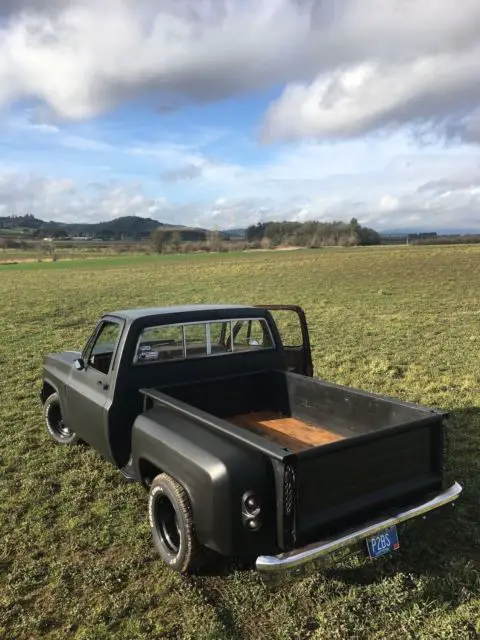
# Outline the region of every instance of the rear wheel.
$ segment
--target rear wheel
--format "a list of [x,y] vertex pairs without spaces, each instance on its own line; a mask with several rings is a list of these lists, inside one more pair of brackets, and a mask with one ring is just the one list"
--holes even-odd
[[52,393],[47,399],[44,404],[43,411],[44,418],[48,433],[49,433],[53,440],[60,444],[76,444],[79,440],[78,436],[66,425],[62,413],[58,393]]
[[205,561],[205,555],[195,536],[193,513],[188,495],[183,487],[167,474],[162,473],[156,476],[150,487],[149,496],[149,518],[153,540],[162,559],[169,567],[180,573],[187,573],[200,567]]

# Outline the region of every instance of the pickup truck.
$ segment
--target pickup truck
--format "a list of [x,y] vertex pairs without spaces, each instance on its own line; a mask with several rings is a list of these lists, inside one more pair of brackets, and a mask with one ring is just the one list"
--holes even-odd
[[102,316],[83,350],[45,355],[40,393],[47,433],[59,444],[87,443],[118,468],[127,481],[140,482],[148,492],[148,515],[153,540],[164,563],[180,573],[192,572],[219,555],[251,558],[264,579],[273,582],[303,575],[356,551],[372,559],[399,548],[399,524],[455,502],[463,488],[456,482],[446,482],[446,413],[325,381],[314,376],[309,335],[304,311],[298,306],[193,305],[118,311]]

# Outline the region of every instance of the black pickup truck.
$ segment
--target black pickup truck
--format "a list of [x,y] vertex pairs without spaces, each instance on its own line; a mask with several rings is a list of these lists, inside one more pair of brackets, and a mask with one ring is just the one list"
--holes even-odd
[[[463,488],[456,482],[447,485],[445,467],[446,413],[327,382],[314,377],[308,329],[303,309],[296,306],[193,305],[112,312],[102,316],[82,352],[71,351],[45,356],[41,394],[46,428],[56,442],[66,444],[86,442],[120,470],[127,480],[141,482],[148,491],[148,514],[154,542],[163,560],[178,572],[190,572],[216,555],[256,558],[256,568],[270,581],[299,575],[359,549],[372,558],[399,548],[398,524],[454,502]],[[297,328],[298,339],[291,338]]]

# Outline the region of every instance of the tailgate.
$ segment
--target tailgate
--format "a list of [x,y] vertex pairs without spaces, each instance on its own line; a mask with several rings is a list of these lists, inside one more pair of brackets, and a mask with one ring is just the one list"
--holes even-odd
[[284,545],[307,544],[327,533],[334,533],[348,526],[357,524],[388,510],[406,504],[442,486],[443,466],[444,421],[442,414],[434,414],[409,424],[383,430],[301,452],[285,460],[284,501],[285,509],[282,536]]

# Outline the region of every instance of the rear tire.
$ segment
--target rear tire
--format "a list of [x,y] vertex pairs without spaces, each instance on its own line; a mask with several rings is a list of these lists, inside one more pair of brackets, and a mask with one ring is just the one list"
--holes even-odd
[[150,525],[154,542],[163,561],[172,569],[180,573],[188,573],[204,565],[206,557],[196,537],[194,525],[193,511],[188,495],[183,487],[167,474],[163,473],[156,476],[150,487],[148,506]]
[[71,430],[66,425],[63,418],[58,393],[55,392],[48,397],[45,402],[43,408],[43,415],[47,430],[52,439],[59,444],[68,445],[78,444],[79,440],[78,436]]

